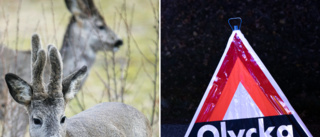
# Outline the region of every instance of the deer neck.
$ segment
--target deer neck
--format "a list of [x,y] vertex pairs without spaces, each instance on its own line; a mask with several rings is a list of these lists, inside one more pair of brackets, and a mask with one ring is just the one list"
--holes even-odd
[[68,75],[75,70],[80,68],[85,65],[89,68],[87,69],[90,70],[96,58],[96,51],[91,48],[88,41],[84,37],[86,36],[81,35],[80,29],[77,25],[74,17],[72,17],[67,29],[64,37],[63,44],[60,51],[63,61],[64,66],[63,69],[63,75],[66,76]]

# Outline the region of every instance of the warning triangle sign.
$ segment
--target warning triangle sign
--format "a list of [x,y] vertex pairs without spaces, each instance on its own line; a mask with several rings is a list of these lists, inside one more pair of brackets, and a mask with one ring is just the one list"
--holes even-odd
[[291,137],[310,137],[312,136],[279,87],[255,52],[253,50],[243,35],[240,30],[234,30],[230,37],[226,48],[206,91],[184,137],[193,136],[212,136],[216,137],[239,136],[253,137],[258,136],[262,137],[266,136]]

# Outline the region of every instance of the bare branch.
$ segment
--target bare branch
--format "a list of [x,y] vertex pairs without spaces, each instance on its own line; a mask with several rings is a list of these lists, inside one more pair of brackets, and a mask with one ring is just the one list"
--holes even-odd
[[55,16],[53,8],[53,0],[50,0],[51,4],[52,18],[53,22],[54,36],[53,36],[55,43],[59,43],[57,42],[56,33],[57,35],[56,31],[55,18]]
[[155,9],[157,9],[153,4],[151,0],[149,0],[152,7],[155,19],[156,24],[155,25],[155,31],[157,35],[157,37],[154,43],[155,43],[156,50],[154,55],[155,57],[155,62],[153,66],[154,66],[154,78],[153,82],[154,86],[153,101],[153,105],[151,117],[151,125],[155,124],[154,117],[156,109],[156,105],[158,101],[157,100],[157,87],[158,89],[157,83],[158,77],[158,73],[159,51],[159,19],[159,14],[157,14],[157,11],[159,11]]
[[41,4],[42,8],[42,14],[44,19],[45,25],[45,35],[46,33],[45,37],[46,35],[46,40],[48,40],[48,35],[49,37],[48,32],[47,22],[44,10],[44,6],[45,5]]
[[115,58],[115,52],[112,52],[112,63],[113,77],[114,87],[115,97],[118,102],[118,96],[117,87],[116,72],[115,67],[116,63]]
[[80,100],[79,101],[77,94],[75,97],[78,107],[82,110],[80,111],[84,111],[85,110],[83,106],[81,105]]
[[[111,89],[109,84],[103,80],[103,79],[99,73],[95,72],[98,77],[103,84],[104,84],[105,88],[106,90],[107,88],[108,97],[110,103],[111,100],[111,92],[110,94]],[[100,100],[101,103],[104,96],[104,92],[103,90]]]
[[145,64],[144,66],[144,61],[142,59],[141,63],[142,61],[142,67],[144,71],[148,77],[149,79],[153,81],[153,76],[152,78],[151,73],[150,75],[146,69]]
[[[134,42],[134,44],[138,50],[140,54],[144,57],[145,60],[148,60],[146,61],[152,64],[152,61],[146,57],[146,56],[142,51],[138,45],[137,41],[135,40],[134,36],[133,36],[131,31],[127,31],[127,32],[130,36],[131,37],[133,42]],[[116,9],[118,13],[119,13],[121,18],[122,18],[124,21],[125,17],[123,17],[122,13],[117,9]],[[129,24],[126,22],[125,21],[126,28],[129,28]]]
[[[17,14],[17,19],[16,34],[16,39],[15,48],[16,52],[15,57],[15,68],[17,68],[18,65],[17,60],[18,47],[19,37],[19,29],[20,15],[21,6],[22,0],[19,0]],[[15,74],[17,70],[15,69]]]

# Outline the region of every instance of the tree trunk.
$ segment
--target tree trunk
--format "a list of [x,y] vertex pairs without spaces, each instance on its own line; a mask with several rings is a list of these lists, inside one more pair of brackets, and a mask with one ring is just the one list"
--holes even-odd
[[28,117],[27,112],[23,105],[21,105],[15,102],[12,98],[10,94],[7,94],[7,99],[5,115],[4,119],[3,128],[2,137],[24,137],[26,133],[27,126],[29,122],[28,121]]

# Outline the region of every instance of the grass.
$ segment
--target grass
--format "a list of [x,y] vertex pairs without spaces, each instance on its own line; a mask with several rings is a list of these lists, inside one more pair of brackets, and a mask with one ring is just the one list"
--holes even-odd
[[[125,66],[128,59],[126,55],[130,45],[130,64],[127,71],[128,73],[124,97],[124,102],[133,106],[145,114],[147,118],[151,121],[152,107],[152,100],[154,88],[154,67],[155,59],[154,52],[156,52],[156,46],[154,42],[157,39],[158,35],[154,27],[157,23],[149,0],[142,0],[126,1],[127,18],[132,18],[132,22],[130,43],[126,43],[128,38],[126,29],[124,24],[120,17],[120,12],[123,11],[124,4],[123,0],[115,1],[95,0],[95,3],[101,13],[104,17],[106,22],[117,34],[123,38],[124,44],[115,55],[115,78],[111,74],[110,79],[116,79],[117,85],[117,89],[120,89],[120,78],[122,74],[120,70]],[[65,5],[64,0],[55,1],[27,0],[0,0],[0,44],[3,44],[13,49],[24,50],[29,50],[31,47],[31,35],[36,32],[41,36],[44,46],[50,43],[57,45],[60,48],[62,44],[63,37],[68,23],[71,16]],[[78,96],[79,100],[83,100],[83,103],[86,109],[100,102],[101,95],[105,88],[103,83],[99,78],[98,74],[105,80],[107,80],[107,74],[105,70],[105,57],[107,57],[108,67],[111,73],[112,67],[112,53],[105,54],[102,52],[99,53],[96,61],[82,90]],[[156,124],[153,125],[153,136],[158,136],[159,132],[159,94],[157,94],[155,113],[155,117]],[[66,113],[69,117],[81,111],[75,99],[69,103],[73,109],[67,108]],[[157,9],[158,10],[158,0],[151,0]],[[104,102],[108,102],[108,97],[106,93],[102,100]],[[159,93],[159,82],[157,79],[157,93]],[[115,85],[111,80],[109,85]],[[21,2],[21,7],[19,10],[19,2]],[[134,44],[133,37],[137,44]],[[140,53],[137,48],[141,49]],[[151,60],[150,64],[147,60]]]

